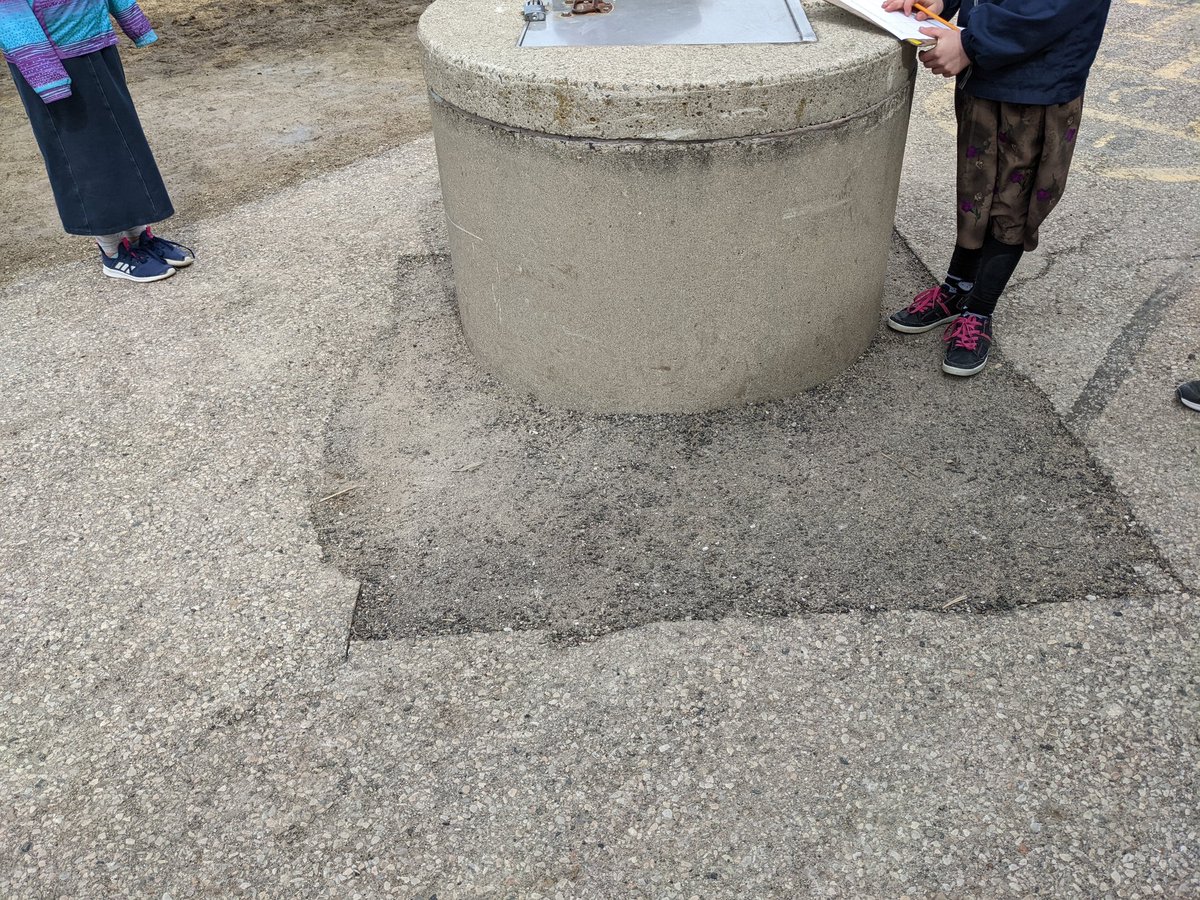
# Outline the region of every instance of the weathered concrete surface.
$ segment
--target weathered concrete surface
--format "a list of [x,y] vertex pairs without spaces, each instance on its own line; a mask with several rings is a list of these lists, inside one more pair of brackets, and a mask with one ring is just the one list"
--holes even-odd
[[438,0],[421,17],[419,33],[429,87],[447,103],[481,118],[541,133],[601,139],[706,140],[748,137],[828,124],[879,103],[908,87],[915,53],[843,11],[824,3],[808,3],[805,7],[820,41],[801,45],[677,46],[525,49],[515,46],[521,30],[520,4],[511,0]]
[[899,167],[909,105],[907,87],[871,110],[834,128],[805,130],[761,140],[711,143],[592,143],[555,139],[498,128],[435,102],[433,116],[461,321],[468,343],[488,370],[519,390],[564,407],[605,412],[699,411],[795,394],[840,372],[863,352],[877,329]]
[[555,647],[531,632],[367,644],[330,678],[286,681],[236,708],[175,709],[174,740],[162,741],[163,725],[105,722],[130,749],[61,748],[49,740],[51,775],[40,788],[32,770],[20,783],[24,827],[12,835],[10,896],[122,893],[149,896],[622,898],[993,897],[1187,897],[1199,890],[1194,820],[1197,785],[1195,674],[1171,663],[1196,652],[1197,617],[1169,599],[1152,605],[1070,604],[1009,617],[967,617],[914,613],[650,626],[579,647]]
[[[636,47],[526,50],[511,46],[521,24],[512,7],[473,0],[443,0],[425,12],[420,27],[430,85],[434,128],[462,326],[468,343],[487,369],[507,383],[552,404],[594,412],[694,412],[796,394],[837,374],[863,353],[876,329],[911,94],[912,48],[868,38],[836,16],[820,17],[817,45],[673,48],[650,69]],[[561,115],[544,122],[536,96],[552,88]],[[732,128],[733,104],[763,113]],[[813,97],[823,98],[819,119],[808,110]],[[837,91],[827,83],[841,69]]]

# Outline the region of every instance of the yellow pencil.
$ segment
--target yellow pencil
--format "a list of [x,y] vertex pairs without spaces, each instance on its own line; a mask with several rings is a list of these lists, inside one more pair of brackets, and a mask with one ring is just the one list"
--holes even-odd
[[955,31],[959,30],[957,26],[943,18],[935,14],[919,3],[914,3],[913,8],[923,13],[928,17],[937,21],[947,26],[951,29]]

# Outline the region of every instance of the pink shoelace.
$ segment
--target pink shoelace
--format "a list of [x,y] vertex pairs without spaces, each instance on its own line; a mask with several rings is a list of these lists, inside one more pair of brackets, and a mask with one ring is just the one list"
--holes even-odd
[[919,314],[925,312],[933,307],[935,303],[948,313],[948,309],[942,301],[941,290],[940,286],[934,286],[916,295],[912,303],[908,308],[908,313]]
[[987,337],[982,330],[982,321],[979,317],[969,314],[964,314],[947,328],[943,336],[943,341],[947,342],[954,346],[973,351],[978,347],[980,339]]
[[123,238],[120,245],[133,260],[138,263],[143,263],[149,259],[149,254],[137,246],[133,245],[128,238]]

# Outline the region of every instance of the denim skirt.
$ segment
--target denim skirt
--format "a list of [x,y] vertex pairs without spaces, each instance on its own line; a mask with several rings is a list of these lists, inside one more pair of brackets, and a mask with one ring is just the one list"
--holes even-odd
[[72,81],[72,96],[46,105],[11,63],[9,67],[40,147],[63,226],[68,233],[83,235],[107,235],[155,223],[172,216],[174,209],[146,139],[127,86],[117,48],[109,47],[86,55],[61,60]]

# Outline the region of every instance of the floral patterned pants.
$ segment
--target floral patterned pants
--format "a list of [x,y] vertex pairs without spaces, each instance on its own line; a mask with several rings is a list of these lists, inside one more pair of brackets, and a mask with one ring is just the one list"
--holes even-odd
[[1038,228],[1058,202],[1064,190],[1076,140],[1083,106],[1083,95],[1067,103],[1048,106],[1015,104],[978,98],[959,90],[955,96],[958,126],[957,149],[957,243],[967,249],[981,248],[989,228],[996,240],[1034,250],[1038,244]]

